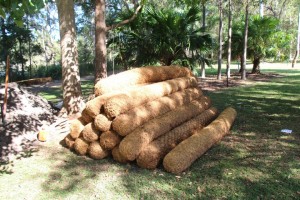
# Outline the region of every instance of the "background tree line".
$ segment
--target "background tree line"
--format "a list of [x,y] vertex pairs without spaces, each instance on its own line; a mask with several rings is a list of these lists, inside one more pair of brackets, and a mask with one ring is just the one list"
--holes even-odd
[[[10,78],[21,79],[51,75],[55,78],[64,78],[64,73],[61,73],[61,62],[64,70],[64,57],[70,56],[66,61],[65,69],[72,69],[74,73],[73,79],[67,73],[65,81],[72,87],[77,88],[79,100],[81,95],[80,80],[77,76],[80,70],[82,75],[91,73],[95,75],[95,81],[107,76],[107,71],[120,70],[147,65],[166,65],[177,64],[189,67],[201,76],[205,78],[205,68],[213,63],[218,63],[218,78],[222,78],[221,64],[227,62],[227,76],[230,76],[230,61],[241,62],[241,70],[242,78],[245,78],[245,65],[247,60],[253,63],[252,73],[260,72],[260,62],[265,59],[272,61],[289,61],[297,57],[299,43],[297,31],[300,0],[258,0],[252,1],[242,0],[163,0],[159,1],[147,0],[142,1],[134,0],[89,0],[45,1],[41,0],[23,1],[8,1],[0,0],[1,25],[1,37],[0,46],[2,71],[5,65],[6,56],[10,54],[14,70]],[[74,24],[69,23],[69,30],[73,30],[71,43],[77,44],[72,49],[72,54],[61,54],[62,46],[61,40],[64,36],[61,25],[74,17]],[[71,79],[75,82],[69,83]]]

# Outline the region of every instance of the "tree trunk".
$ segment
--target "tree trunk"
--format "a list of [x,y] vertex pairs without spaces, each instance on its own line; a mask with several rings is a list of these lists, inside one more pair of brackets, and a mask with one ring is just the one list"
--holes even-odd
[[[207,31],[205,30],[206,28],[206,9],[205,2],[206,1],[202,2],[202,24],[203,32]],[[203,59],[201,62],[201,78],[205,78],[206,77],[205,70],[205,62]]]
[[21,70],[22,80],[25,80],[25,74],[24,63],[24,59],[22,49],[22,43],[20,38],[19,41],[19,50],[21,61],[21,68],[22,72]]
[[252,73],[260,73],[260,57],[255,57],[253,61],[253,64]]
[[221,80],[221,73],[222,57],[222,41],[223,33],[222,35],[223,29],[223,21],[222,17],[223,13],[222,8],[223,10],[222,5],[222,0],[219,0],[219,42],[218,59],[218,70],[217,79],[220,80]]
[[263,18],[264,14],[264,4],[262,0],[260,0],[259,3],[259,13],[261,18]]
[[106,58],[107,54],[106,43],[106,28],[105,15],[106,1],[104,0],[96,0],[95,3],[95,54],[95,83],[96,83],[102,78],[106,78],[107,76],[107,62]]
[[300,38],[300,10],[299,8],[298,17],[298,28],[297,39],[297,43],[295,56],[292,62],[292,68],[294,68],[296,62],[299,54]]
[[60,30],[60,38],[62,66],[62,77],[63,99],[63,104],[66,111],[68,115],[75,114],[81,112],[83,108],[83,104],[81,88],[79,69],[78,62],[78,56],[76,38],[76,31],[74,13],[74,0],[56,0],[58,11]]
[[243,46],[243,53],[242,58],[243,56],[242,60],[243,62],[241,66],[241,78],[242,80],[246,80],[246,66],[247,52],[247,48],[248,32],[248,27],[249,19],[248,21],[249,15],[249,0],[247,0],[246,3],[245,21],[244,35]]
[[228,51],[227,62],[227,66],[226,71],[227,79],[231,78],[230,77],[230,73],[231,57],[231,48],[232,32],[232,13],[231,4],[231,0],[229,0],[228,3],[228,48],[227,53]]

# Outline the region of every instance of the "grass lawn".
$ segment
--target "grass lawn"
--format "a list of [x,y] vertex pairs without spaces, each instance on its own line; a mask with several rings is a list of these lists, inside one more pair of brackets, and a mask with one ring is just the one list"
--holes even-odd
[[[228,106],[236,108],[238,115],[231,131],[231,135],[227,136],[193,164],[188,170],[179,176],[165,172],[162,167],[152,171],[138,168],[135,164],[121,165],[111,159],[96,161],[86,157],[80,157],[56,143],[50,142],[43,146],[39,150],[0,168],[0,199],[300,199],[300,70],[276,70],[276,73],[282,74],[284,78],[276,78],[268,82],[259,82],[253,85],[238,87],[207,93],[212,99],[213,105],[221,111]],[[280,129],[289,129],[293,130],[292,134],[281,133]]]

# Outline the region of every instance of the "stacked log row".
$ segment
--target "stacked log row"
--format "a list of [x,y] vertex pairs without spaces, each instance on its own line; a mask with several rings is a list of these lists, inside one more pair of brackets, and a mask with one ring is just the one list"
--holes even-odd
[[[95,86],[95,98],[88,102],[80,117],[71,123],[70,133],[65,138],[66,146],[81,155],[87,155],[94,159],[102,159],[110,155],[117,161],[121,163],[136,161],[141,168],[155,169],[158,165],[170,151],[191,137],[213,121],[217,116],[217,109],[213,107],[210,98],[203,95],[201,90],[197,85],[197,80],[187,68],[176,66],[163,66],[161,67],[143,67],[123,72],[99,81]],[[176,174],[178,170],[167,170]]]

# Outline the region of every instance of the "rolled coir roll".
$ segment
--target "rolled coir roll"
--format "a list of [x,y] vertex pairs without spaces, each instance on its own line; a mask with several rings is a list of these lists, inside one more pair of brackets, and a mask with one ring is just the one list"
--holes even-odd
[[100,133],[96,128],[93,122],[92,122],[88,124],[87,124],[82,131],[82,135],[84,139],[88,142],[92,142],[98,140],[99,138]]
[[219,116],[219,117],[206,127],[202,129],[196,129],[194,134],[190,137],[183,141],[172,150],[166,155],[163,161],[164,168],[169,172],[177,174],[187,169],[192,163],[209,149],[213,145],[224,137],[228,133],[230,128],[236,117],[237,113],[233,108],[226,108]]
[[132,109],[127,112],[123,114],[118,115],[112,122],[112,126],[115,131],[122,136],[126,136],[135,129],[150,120],[156,117],[164,114],[169,111],[174,109],[182,105],[190,102],[195,99],[199,98],[202,94],[201,88],[187,88],[187,89],[180,91],[174,93],[149,102]]
[[135,160],[141,151],[152,141],[156,138],[164,134],[172,129],[189,120],[205,110],[210,106],[211,102],[209,98],[203,95],[199,100],[195,100],[188,104],[182,106],[163,115],[148,122],[141,127],[136,129],[122,140],[119,147],[121,153],[126,159],[131,161]]
[[101,114],[99,114],[99,116],[98,114],[94,120],[94,124],[97,130],[104,132],[110,130],[112,122],[112,121],[108,119],[105,115]]
[[89,142],[85,141],[82,137],[80,137],[76,139],[74,145],[74,150],[80,155],[86,155],[89,145]]
[[180,77],[193,76],[191,71],[188,68],[176,66],[149,66],[147,67],[143,67],[137,68],[119,73],[115,75],[109,76],[108,78],[102,79],[96,83],[95,88],[95,95],[97,96],[108,93],[112,91],[123,90],[128,87],[135,85],[149,83],[158,82],[167,80]]
[[125,112],[138,106],[158,98],[164,96],[168,95],[179,90],[182,90],[189,87],[194,87],[197,85],[197,81],[195,77],[181,77],[183,78],[178,78],[166,81],[156,83],[144,86],[139,87],[126,93],[117,95],[107,100],[104,105],[104,110],[106,114],[109,118],[113,118]]
[[200,129],[209,124],[212,120],[216,118],[217,114],[217,108],[211,108],[206,110],[197,116],[177,127],[168,132],[151,142],[147,147],[142,150],[137,159],[137,163],[140,167],[148,169],[155,169],[159,163],[167,153],[171,150],[179,143],[185,139],[192,135],[193,131],[196,129]]
[[100,146],[99,141],[95,141],[91,143],[90,144],[88,148],[88,153],[91,158],[96,159],[102,159],[108,156],[109,155],[109,151],[104,149]]
[[71,121],[70,124],[70,133],[69,133],[72,138],[75,139],[79,137],[80,137],[80,135],[86,124],[82,118],[80,116],[79,118]]
[[103,132],[100,137],[100,144],[103,149],[111,150],[120,143],[121,139],[121,137],[114,131],[110,130],[110,131]]

